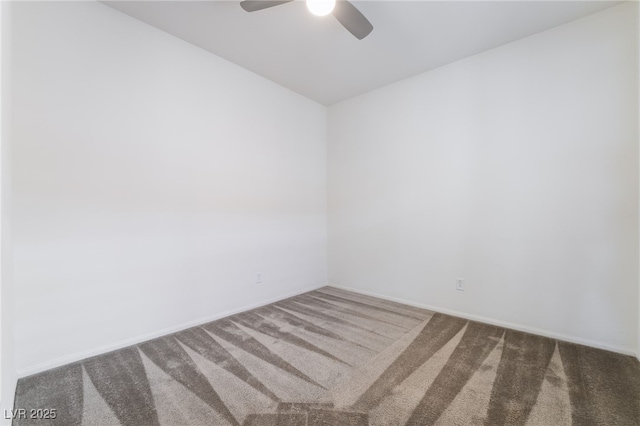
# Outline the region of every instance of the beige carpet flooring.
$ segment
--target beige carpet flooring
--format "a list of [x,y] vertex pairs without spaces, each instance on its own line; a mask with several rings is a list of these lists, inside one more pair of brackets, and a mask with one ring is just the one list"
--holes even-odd
[[[625,426],[640,425],[640,364],[635,358],[479,323],[332,288],[325,288],[180,332],[21,379],[17,388],[15,409],[26,409],[24,418],[15,419],[13,425],[179,426],[184,425],[316,426],[405,425],[507,425],[540,426],[582,425]],[[55,419],[29,419],[36,409],[55,409]]]

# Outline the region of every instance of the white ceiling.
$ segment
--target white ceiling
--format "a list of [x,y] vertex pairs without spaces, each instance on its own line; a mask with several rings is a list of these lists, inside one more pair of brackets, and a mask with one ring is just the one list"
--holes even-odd
[[320,103],[328,105],[391,83],[585,16],[619,3],[612,1],[358,1],[352,3],[373,23],[374,31],[363,40],[357,40],[331,16],[320,18],[311,15],[303,2],[298,1],[251,13],[242,10],[238,1],[115,1],[105,2],[110,6],[211,52]]

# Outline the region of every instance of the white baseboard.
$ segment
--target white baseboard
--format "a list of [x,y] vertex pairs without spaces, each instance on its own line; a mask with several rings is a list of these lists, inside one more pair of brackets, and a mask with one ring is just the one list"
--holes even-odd
[[602,342],[585,339],[541,329],[481,316],[453,310],[393,297],[381,294],[334,284],[328,284],[332,287],[386,300],[400,303],[437,312],[463,318],[470,320],[502,327],[568,342],[596,348],[636,357],[640,362],[640,354],[632,349],[606,344]]
[[53,360],[37,364],[17,371],[17,377],[20,378],[35,374],[94,356],[102,354],[134,345],[159,337],[181,331],[192,327],[197,326],[242,312],[273,303],[304,293],[326,286],[325,285],[308,288],[285,294],[256,303],[247,305],[234,309],[221,312],[211,316],[188,322],[117,342],[92,349],[67,355]]
[[[177,332],[245,311],[269,304],[323,287],[323,285],[303,289],[266,300],[237,308],[232,310],[224,311],[211,316],[169,327],[154,332],[84,351],[71,354],[45,362],[21,369],[17,371],[17,378],[21,378],[91,357],[141,343],[159,337]],[[329,286],[387,300],[476,321],[547,337],[624,354],[634,356],[640,361],[640,354],[627,348],[609,345],[604,343],[562,334],[508,322],[420,303],[400,298],[396,298],[381,294],[333,284],[328,284]]]

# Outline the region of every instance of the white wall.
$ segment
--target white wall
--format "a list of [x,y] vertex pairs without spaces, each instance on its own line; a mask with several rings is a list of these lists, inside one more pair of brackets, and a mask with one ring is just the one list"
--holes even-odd
[[[250,306],[326,284],[326,108],[243,69],[103,5],[95,2],[27,3],[14,4],[13,37],[13,82],[14,110],[13,173],[17,359],[19,374],[29,373]],[[257,272],[262,273],[263,283],[256,284]]]
[[[640,278],[638,284],[638,329],[637,350],[636,354],[639,361],[640,361]],[[638,98],[637,103],[640,110],[640,42],[638,42],[636,47],[637,51],[637,58],[636,58],[638,62],[637,66],[639,71],[636,76],[637,80]],[[636,7],[636,35],[635,33],[636,40],[640,40],[640,7]],[[638,138],[640,144],[640,120],[638,120]],[[640,234],[639,236],[639,242],[640,240]],[[640,157],[639,160],[640,163]]]
[[[638,335],[638,61],[636,3],[631,2],[503,46],[343,102],[329,108],[328,186],[329,200],[329,279],[334,284],[569,339],[632,353],[636,352]],[[455,278],[466,279],[466,291],[455,291]]]
[[11,20],[12,8],[11,2],[1,2],[0,7],[0,45],[1,51],[0,62],[0,335],[0,424],[9,424],[11,420],[5,419],[5,411],[13,408],[16,383],[15,348],[15,306],[14,285],[12,275],[13,265],[11,235],[11,160],[10,146],[11,134],[11,34],[12,24]]
[[[223,60],[97,3],[23,4],[14,5],[13,40],[14,109],[13,174],[17,356],[19,373],[27,374],[326,283],[325,180],[326,109]],[[626,4],[336,105],[329,110],[330,275],[335,284],[628,352],[640,347],[638,264],[638,98],[635,4]],[[466,278],[466,292],[454,291],[455,277]],[[6,281],[3,275],[3,328],[6,323]],[[263,273],[263,284],[255,284],[255,273]],[[3,340],[3,375],[7,359]]]

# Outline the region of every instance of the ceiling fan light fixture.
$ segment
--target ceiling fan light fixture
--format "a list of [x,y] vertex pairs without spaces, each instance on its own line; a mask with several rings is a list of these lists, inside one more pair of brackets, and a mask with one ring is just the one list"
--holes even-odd
[[336,0],[306,0],[307,7],[309,11],[313,14],[317,16],[326,16],[332,12],[336,4]]

